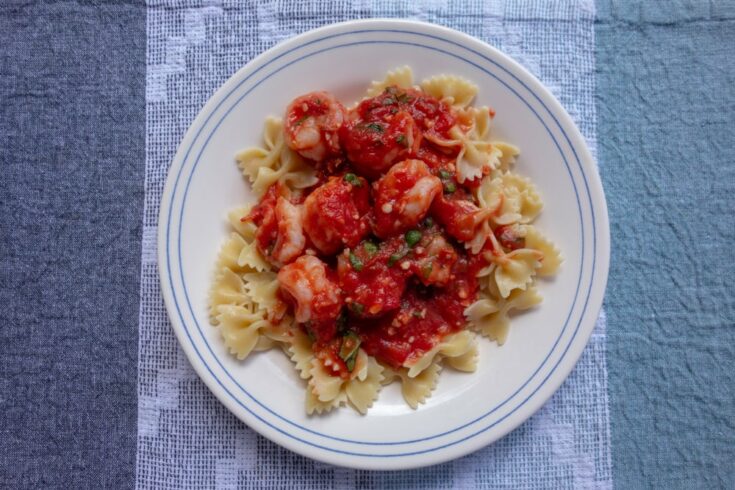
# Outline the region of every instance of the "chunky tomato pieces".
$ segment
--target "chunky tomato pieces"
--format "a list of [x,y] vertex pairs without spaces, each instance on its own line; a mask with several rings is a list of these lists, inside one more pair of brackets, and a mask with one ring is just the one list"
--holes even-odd
[[450,181],[453,190],[450,194],[446,192],[434,199],[431,211],[432,215],[445,229],[449,235],[460,241],[470,241],[475,236],[478,228],[487,217],[488,212],[479,208],[473,201],[471,197],[464,189],[460,189],[457,184]]
[[[378,96],[361,101],[355,108],[346,111],[332,95],[318,91],[295,99],[287,110],[285,129],[287,145],[314,163],[320,174],[319,184],[297,196],[274,184],[248,217],[259,226],[256,237],[259,250],[277,267],[281,295],[302,327],[313,339],[314,354],[329,373],[346,379],[354,369],[359,347],[393,368],[409,365],[449,334],[465,328],[464,310],[477,298],[478,290],[477,272],[488,265],[487,245],[479,255],[468,254],[463,242],[470,242],[488,216],[475,203],[469,184],[457,182],[454,163],[460,147],[451,141],[450,129],[464,126],[450,106],[418,90],[389,87]],[[518,228],[496,228],[496,238],[507,250],[523,245]]]
[[340,283],[345,295],[345,301],[352,315],[361,318],[377,317],[398,308],[407,283],[409,272],[405,269],[400,268],[397,258],[405,247],[403,237],[399,236],[376,245],[373,241],[366,241],[351,250],[345,250],[338,260],[338,272]]
[[494,233],[500,245],[507,250],[516,250],[525,247],[525,238],[522,234],[519,225],[504,225],[495,229]]
[[457,119],[449,106],[417,90],[389,86],[379,96],[362,101],[348,116],[347,121],[340,131],[340,137],[348,158],[359,172],[370,178],[375,178],[389,169],[393,163],[412,157],[419,157],[433,166],[448,162],[458,154],[458,147],[448,148],[440,145],[432,144],[432,140],[449,140],[449,130],[457,123]]
[[376,178],[389,169],[393,163],[405,158],[411,154],[412,148],[420,140],[420,133],[414,121],[407,112],[399,112],[384,120],[366,120],[352,113],[348,121],[343,127],[340,134],[348,158],[354,167],[362,174],[371,178]]
[[304,228],[315,247],[323,254],[330,255],[339,251],[344,247],[354,247],[370,231],[367,213],[370,211],[369,196],[369,185],[366,180],[351,173],[340,176],[330,177],[328,181],[313,191],[305,200]]
[[296,322],[308,324],[310,329],[318,340],[324,342],[329,341],[335,334],[337,330],[337,320],[341,312],[344,301],[337,283],[336,274],[326,264],[316,257],[304,254],[292,263],[282,267],[278,273],[278,279],[284,299],[294,307]]

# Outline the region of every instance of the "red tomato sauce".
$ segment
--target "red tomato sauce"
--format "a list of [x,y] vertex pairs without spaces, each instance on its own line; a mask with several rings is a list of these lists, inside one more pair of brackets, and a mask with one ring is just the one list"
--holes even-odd
[[[382,363],[395,368],[411,364],[449,335],[465,328],[464,310],[478,297],[477,272],[488,264],[483,254],[470,255],[462,242],[470,241],[483,216],[471,193],[471,183],[458,184],[454,166],[459,148],[436,143],[450,139],[450,129],[461,124],[450,106],[418,90],[389,87],[378,96],[361,101],[354,109],[344,110],[344,120],[335,134],[334,118],[323,128],[331,145],[323,160],[313,162],[319,172],[319,181],[314,187],[288,195],[290,202],[301,209],[308,261],[301,257],[285,267],[280,295],[293,311],[299,310],[301,326],[313,339],[313,350],[325,369],[336,376],[347,377],[354,368],[357,345]],[[284,191],[274,184],[246,218],[258,225],[256,239],[259,250],[267,256],[279,230],[274,204]],[[318,114],[321,108],[315,101],[332,97],[321,92],[297,98],[286,118],[295,129],[299,120]],[[511,229],[496,232],[501,243],[517,247],[521,238]],[[323,291],[336,291],[338,297],[325,295]],[[290,296],[287,288],[299,297]]]
[[414,284],[406,290],[400,309],[375,321],[359,321],[354,324],[362,341],[362,346],[367,353],[394,368],[416,361],[420,356],[434,347],[447,335],[462,330],[467,322],[462,311],[476,299],[478,288],[477,278],[469,277],[470,270],[466,259],[461,259],[454,267],[455,280],[446,287],[427,287]]
[[423,160],[432,168],[436,168],[455,159],[460,148],[444,148],[433,145],[424,137],[425,134],[434,135],[442,139],[449,139],[449,130],[457,123],[457,119],[449,106],[417,90],[389,87],[378,96],[363,101],[348,115],[348,121],[340,130],[340,138],[350,161],[363,174],[371,178],[375,178],[388,169],[392,164],[405,159],[415,157]]
[[316,188],[304,201],[304,227],[314,245],[321,253],[329,255],[341,250],[344,246],[353,247],[369,232],[369,226],[368,213],[370,209],[369,199],[370,193],[368,184],[366,180],[353,174],[329,177],[327,182]]
[[268,257],[277,238],[278,228],[275,211],[276,202],[279,196],[279,186],[274,183],[268,190],[261,200],[242,221],[250,220],[257,226],[256,237],[256,243],[259,250],[264,256]]

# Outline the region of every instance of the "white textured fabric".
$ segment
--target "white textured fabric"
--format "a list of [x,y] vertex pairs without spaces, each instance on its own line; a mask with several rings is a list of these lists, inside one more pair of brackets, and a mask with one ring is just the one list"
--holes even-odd
[[260,52],[290,36],[332,22],[364,17],[395,17],[425,20],[458,29],[492,44],[522,63],[551,89],[579,125],[593,152],[595,148],[594,71],[594,6],[592,0],[533,0],[450,2],[418,2],[374,1],[254,2],[161,0],[149,2],[146,105],[147,127],[145,201],[141,283],[137,484],[139,488],[450,488],[610,488],[612,484],[605,348],[605,319],[602,313],[589,345],[574,371],[555,396],[529,421],[497,443],[457,461],[419,470],[387,473],[349,470],[318,463],[293,454],[256,434],[227,411],[197,377],[177,344],[160,294],[156,260],[156,231],[158,210],[167,171],[182,136],[204,103],[229,76]]

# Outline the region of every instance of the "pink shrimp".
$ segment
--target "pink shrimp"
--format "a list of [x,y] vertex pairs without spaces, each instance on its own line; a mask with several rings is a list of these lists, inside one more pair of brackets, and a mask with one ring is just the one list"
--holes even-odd
[[276,206],[275,211],[278,229],[277,237],[272,251],[271,256],[275,261],[281,264],[286,264],[292,261],[302,254],[306,245],[306,241],[303,229],[303,207],[299,205],[295,205],[283,197],[279,197]]
[[287,145],[302,156],[308,159],[319,162],[331,157],[339,155],[341,151],[338,133],[345,120],[345,108],[332,95],[326,92],[312,92],[294,99],[287,108],[285,120],[285,133]]
[[422,160],[406,160],[393,166],[375,185],[375,216],[374,231],[376,235],[382,238],[405,231],[417,225],[427,214],[435,197],[442,192],[442,184],[439,178],[431,174],[427,165]]
[[336,320],[340,313],[344,303],[341,292],[336,280],[336,273],[329,269],[327,265],[315,256],[303,255],[293,262],[281,268],[277,276],[283,295],[294,305],[296,321],[302,323],[309,322],[313,331],[320,340],[329,340],[336,330]]

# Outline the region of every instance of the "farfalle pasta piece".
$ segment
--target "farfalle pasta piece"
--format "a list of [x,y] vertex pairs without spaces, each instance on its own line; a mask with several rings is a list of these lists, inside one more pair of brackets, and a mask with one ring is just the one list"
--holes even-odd
[[536,250],[542,253],[543,257],[541,265],[537,270],[538,276],[550,276],[556,274],[562,261],[560,252],[556,246],[548,239],[541,234],[534,226],[525,225],[525,247],[531,249]]
[[240,168],[252,184],[252,189],[260,199],[272,184],[279,181],[285,183],[291,188],[301,189],[314,185],[317,181],[316,171],[286,145],[284,141],[283,124],[281,118],[267,117],[265,124],[263,139],[264,147],[251,147],[241,151],[235,156]]
[[334,409],[345,404],[347,400],[347,394],[341,391],[338,396],[333,399],[326,402],[320,401],[317,396],[307,389],[305,400],[305,409],[308,415],[311,415],[315,413],[320,415],[329,412]]
[[[309,379],[311,375],[312,362],[314,359],[312,348],[312,342],[306,334],[299,329],[294,329],[293,336],[285,349],[292,362],[294,362],[296,369],[302,379]],[[310,392],[311,390],[306,390]]]
[[520,149],[516,146],[506,142],[500,141],[493,141],[492,143],[494,147],[498,149],[501,153],[497,170],[503,173],[510,171],[511,167],[515,164],[516,158],[520,153]]
[[536,187],[528,178],[510,172],[505,174],[501,178],[506,191],[510,190],[508,194],[515,197],[517,203],[518,211],[521,217],[519,222],[524,224],[532,222],[542,210],[543,203]]
[[340,393],[343,387],[344,381],[341,377],[332,375],[332,372],[325,367],[321,360],[314,357],[311,361],[310,376],[308,385],[308,389],[316,396],[319,401],[328,402],[337,397]]
[[379,81],[373,81],[367,91],[366,97],[374,97],[382,93],[388,86],[397,86],[404,89],[411,88],[413,84],[413,72],[409,66],[403,66],[388,72],[383,80]]
[[449,134],[453,140],[461,142],[462,147],[456,159],[457,178],[460,183],[480,178],[491,170],[497,169],[500,165],[500,159],[502,155],[502,151],[494,146],[489,140],[490,126],[490,113],[487,107],[469,108],[460,117],[469,124],[469,129],[465,132],[458,126],[451,127]]
[[253,311],[252,307],[236,305],[219,305],[216,319],[219,325],[219,329],[225,344],[231,353],[241,360],[245,359],[255,347],[258,341],[261,329],[267,327],[269,323],[261,313]]
[[473,254],[479,254],[487,240],[488,236],[492,233],[492,229],[487,221],[483,221],[477,229],[473,238],[469,241],[465,243],[465,248],[469,250]]
[[243,273],[253,271],[262,271],[269,270],[270,266],[257,249],[255,242],[248,242],[238,233],[232,232],[229,238],[223,245],[220,251],[216,265],[216,270],[222,270],[227,268],[237,273]]
[[233,229],[247,241],[250,242],[254,240],[257,227],[252,221],[247,221],[243,222],[242,218],[248,215],[253,206],[251,205],[235,208],[228,212],[228,220]]
[[403,398],[411,408],[416,409],[418,405],[424,403],[436,387],[441,369],[441,364],[437,362],[433,362],[430,366],[425,369],[419,374],[412,378],[408,376],[408,371],[405,367],[397,370],[386,368],[384,372],[385,376],[384,382],[390,382],[394,379],[398,379],[401,384],[401,390]]
[[258,352],[266,351],[274,348],[279,344],[272,339],[264,335],[262,331],[260,336],[259,336],[255,346],[254,345],[253,351]]
[[541,211],[543,204],[536,188],[528,179],[512,173],[506,173],[499,176],[490,175],[484,178],[476,190],[476,196],[481,206],[486,209],[492,209],[493,213],[489,218],[497,225],[506,225],[516,223],[529,223],[535,219]]
[[[383,378],[383,367],[373,358],[368,356],[361,348],[357,355],[355,366],[349,379],[344,379],[338,376],[334,376],[326,366],[316,357],[311,360],[310,376],[307,390],[310,394],[319,404],[313,404],[315,410],[319,407],[325,409],[334,405],[336,401],[347,400],[355,409],[364,414],[377,397]],[[307,411],[310,404],[308,395],[307,396]]]
[[261,331],[262,335],[267,337],[283,347],[287,347],[290,343],[298,330],[298,327],[294,321],[293,317],[285,315],[277,323],[272,321],[270,326]]
[[449,104],[458,107],[463,108],[469,105],[477,94],[478,90],[478,86],[461,77],[450,75],[438,75],[427,79],[421,82],[420,86],[424,91],[432,96]]
[[464,372],[473,372],[476,370],[479,356],[479,351],[477,343],[473,341],[471,349],[457,356],[447,357],[444,360],[448,366],[456,370]]
[[365,414],[377,398],[379,392],[384,378],[383,373],[383,367],[372,357],[365,356],[368,358],[365,364],[365,374],[349,380],[345,382],[344,389],[347,399],[352,406],[362,414]]
[[244,287],[252,301],[256,304],[259,309],[272,310],[278,306],[280,302],[277,296],[277,292],[279,288],[279,284],[277,280],[276,273],[271,271],[244,273],[243,278],[245,285]]
[[217,271],[223,270],[226,268],[237,273],[242,273],[249,270],[247,266],[239,263],[239,258],[243,250],[243,248],[247,246],[247,242],[238,233],[232,232],[229,237],[222,246],[218,255],[216,266]]
[[526,248],[513,251],[507,254],[494,255],[493,260],[496,267],[493,275],[500,297],[507,298],[513,290],[517,289],[524,290],[532,281],[537,271],[541,266],[541,262],[543,255],[538,251]]
[[417,376],[434,362],[435,358],[447,358],[463,356],[475,348],[475,336],[470,332],[465,330],[449,335],[433,348],[425,353],[415,360],[409,361],[403,365],[408,369],[407,376],[413,378]]
[[482,297],[466,308],[464,313],[471,325],[478,331],[500,345],[504,344],[507,338],[510,324],[508,313],[512,310],[526,310],[540,303],[542,298],[535,287],[531,286],[526,290],[515,290],[510,293],[507,298],[494,297],[486,292]]
[[219,312],[218,309],[220,305],[245,305],[250,303],[250,298],[247,293],[246,287],[241,277],[230,269],[226,267],[217,273],[213,284],[210,290],[209,301],[210,321],[216,325],[216,317]]
[[238,256],[237,263],[239,267],[245,270],[251,270],[263,272],[270,269],[270,266],[258,249],[255,242],[248,243],[243,241],[244,245],[242,247]]

